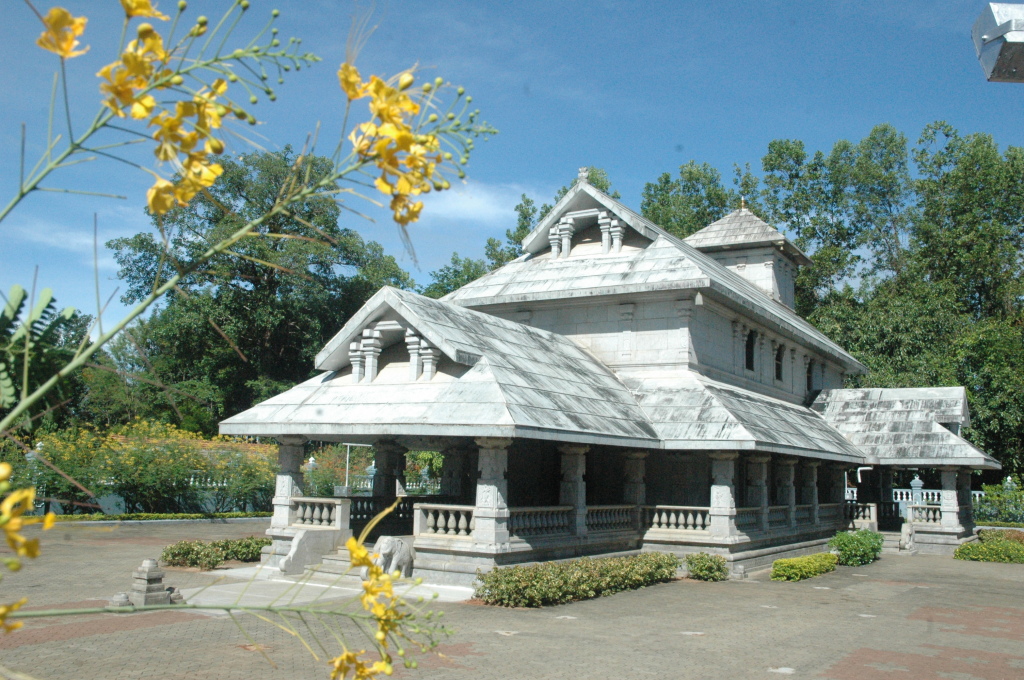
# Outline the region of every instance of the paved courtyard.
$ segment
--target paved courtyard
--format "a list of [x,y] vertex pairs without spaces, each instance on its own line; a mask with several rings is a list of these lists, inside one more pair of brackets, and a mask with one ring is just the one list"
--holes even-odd
[[[781,675],[838,680],[957,678],[991,680],[1024,678],[1024,566],[957,562],[950,558],[886,556],[877,563],[794,584],[770,582],[764,573],[743,581],[712,584],[681,581],[597,600],[538,610],[506,610],[450,601],[440,606],[453,633],[441,646],[446,658],[421,658],[418,671],[397,669],[394,677],[431,679],[542,678],[770,678]],[[242,620],[250,641],[230,618],[185,611],[170,611],[128,616],[111,614],[29,621],[23,630],[0,638],[0,663],[40,678],[325,678],[327,669],[281,629],[255,619]],[[187,538],[228,538],[262,533],[264,523],[208,524],[104,526],[60,525],[44,535],[44,556],[3,580],[3,593],[29,595],[31,607],[101,606],[113,593],[128,589],[132,569],[169,543]],[[241,590],[243,580],[185,571],[169,571],[165,583],[185,589],[209,586]],[[343,600],[351,596],[341,590],[330,592]],[[277,666],[267,664],[262,649]]]

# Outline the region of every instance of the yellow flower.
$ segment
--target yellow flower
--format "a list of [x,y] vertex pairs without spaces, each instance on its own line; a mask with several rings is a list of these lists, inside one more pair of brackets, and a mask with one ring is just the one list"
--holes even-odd
[[9,614],[17,610],[27,602],[27,597],[20,600],[9,604],[0,605],[0,624],[6,632],[10,632],[19,628],[23,625],[20,621],[9,623],[6,620]]
[[396,222],[404,226],[410,223],[418,220],[424,204],[420,201],[414,202],[410,202],[406,196],[402,195],[395,195],[392,200],[390,206],[393,212],[393,217]]
[[0,481],[8,481],[13,471],[12,466],[8,463],[4,462],[0,462]]
[[170,182],[160,178],[147,192],[147,201],[149,209],[153,214],[158,215],[164,214],[174,207],[175,202],[174,185]]
[[352,65],[347,62],[342,64],[338,72],[338,76],[341,87],[350,101],[366,96],[366,90],[358,70]]
[[139,97],[133,101],[131,108],[131,117],[137,119],[141,119],[149,117],[157,104],[153,96],[148,94]]
[[65,8],[55,7],[50,9],[43,21],[46,29],[35,42],[39,47],[55,53],[62,58],[70,58],[78,56],[88,51],[88,47],[82,50],[74,50],[79,44],[77,38],[84,32],[87,21],[87,17],[73,17]]
[[128,18],[137,17],[150,17],[163,20],[167,20],[169,17],[157,11],[156,7],[152,5],[150,0],[120,0]]

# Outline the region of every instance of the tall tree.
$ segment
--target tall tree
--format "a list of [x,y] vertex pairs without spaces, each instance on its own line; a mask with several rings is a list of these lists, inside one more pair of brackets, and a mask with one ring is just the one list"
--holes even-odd
[[643,190],[641,208],[642,215],[679,238],[685,238],[741,206],[741,197],[746,199],[749,208],[756,212],[760,211],[758,200],[758,181],[748,167],[735,167],[734,188],[727,188],[722,182],[722,177],[718,170],[707,163],[699,163],[693,160],[679,167],[679,177],[674,180],[669,172],[661,174],[656,182],[646,184]]
[[[131,361],[145,369],[147,379],[196,396],[198,404],[208,404],[190,425],[208,431],[219,417],[233,414],[312,375],[314,354],[381,285],[411,288],[413,281],[377,243],[366,243],[355,231],[338,226],[341,212],[328,189],[295,207],[290,214],[265,221],[258,229],[262,238],[247,238],[184,280],[154,317],[134,329],[140,337],[131,349],[139,355]],[[316,157],[298,158],[287,148],[280,152],[246,154],[224,163],[224,173],[206,194],[199,194],[193,202],[154,221],[166,242],[158,242],[150,232],[109,242],[126,285],[125,302],[138,300],[173,271],[251,218],[266,213],[297,163],[313,182],[331,167],[328,160]],[[178,404],[175,415],[194,406]],[[165,394],[160,397],[161,404],[171,405]]]

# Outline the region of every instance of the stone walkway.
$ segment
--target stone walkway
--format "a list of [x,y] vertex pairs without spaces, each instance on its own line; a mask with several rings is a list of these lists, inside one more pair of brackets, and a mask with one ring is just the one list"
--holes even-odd
[[[445,657],[421,657],[419,671],[397,669],[394,677],[454,680],[500,678],[772,678],[780,675],[835,680],[914,679],[945,678],[993,680],[1024,678],[1024,566],[957,562],[949,558],[888,556],[870,566],[850,568],[802,583],[772,583],[762,574],[744,581],[713,584],[681,581],[587,602],[536,610],[507,610],[451,601],[440,607],[453,634],[441,644]],[[169,611],[129,616],[109,614],[32,621],[16,633],[0,637],[0,663],[40,678],[327,678],[326,665],[313,659],[286,631],[251,617],[238,621],[250,638],[228,617]],[[167,544],[185,538],[228,538],[261,533],[262,524],[189,524],[183,525],[96,527],[61,525],[44,536],[44,555],[19,573],[5,576],[1,592],[30,596],[30,607],[63,607],[97,605],[128,585],[132,568]],[[201,588],[217,582],[235,597],[242,581],[223,571],[217,575],[170,570],[165,582],[179,588]]]

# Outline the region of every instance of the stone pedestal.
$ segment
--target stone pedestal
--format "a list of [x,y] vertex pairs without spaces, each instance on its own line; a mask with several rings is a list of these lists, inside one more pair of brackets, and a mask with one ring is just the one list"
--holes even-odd
[[507,504],[507,478],[508,449],[513,440],[498,438],[479,438],[474,441],[479,448],[478,459],[479,478],[477,482],[474,512],[475,527],[472,534],[475,549],[490,552],[498,552],[509,543],[508,519],[510,515]]
[[739,454],[735,452],[717,452],[710,454],[711,462],[711,477],[712,481],[710,497],[709,526],[709,531],[714,538],[721,539],[728,539],[738,534],[735,524],[736,509],[735,496],[735,462]]
[[128,595],[131,604],[137,607],[148,605],[159,605],[170,604],[170,594],[163,584],[164,573],[159,567],[156,559],[146,559],[133,573],[133,583]]
[[577,536],[583,536],[587,535],[586,518],[587,511],[586,504],[586,485],[585,481],[586,461],[586,455],[590,447],[586,445],[574,444],[562,444],[557,448],[561,454],[561,471],[562,477],[560,485],[559,504],[573,507],[573,534]]
[[955,467],[941,468],[941,498],[940,502],[941,518],[941,526],[945,531],[956,532],[964,531],[960,519],[960,507],[958,495],[957,481],[958,471]]
[[770,455],[752,455],[745,458],[747,469],[746,500],[749,507],[759,507],[759,530],[767,533],[769,514],[768,509],[770,504],[769,491],[767,484],[768,464],[770,460]]

